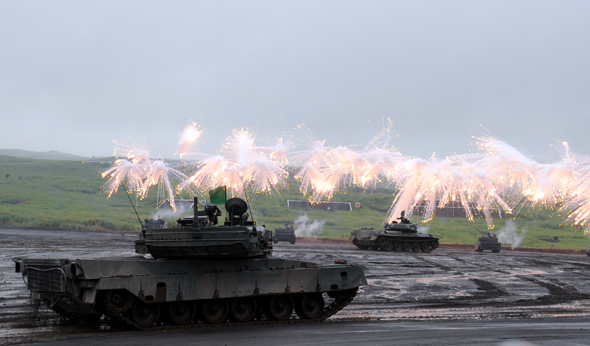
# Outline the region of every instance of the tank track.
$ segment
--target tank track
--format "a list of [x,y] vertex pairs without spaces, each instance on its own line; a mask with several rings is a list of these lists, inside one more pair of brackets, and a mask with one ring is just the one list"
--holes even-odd
[[[352,240],[353,244],[362,250],[369,250],[367,249],[395,252],[424,252],[428,253],[438,248],[439,246],[439,238],[427,238],[419,239],[404,237],[390,236],[392,237],[384,236],[380,236],[374,241],[362,243],[355,239]],[[389,249],[386,242],[390,242]],[[419,244],[417,248],[414,247],[415,244]],[[426,246],[422,245],[426,243]]]
[[294,314],[288,319],[282,321],[278,321],[267,319],[257,319],[247,322],[228,322],[213,324],[201,323],[201,322],[183,325],[165,324],[156,325],[148,327],[140,326],[121,312],[108,306],[104,306],[101,312],[111,320],[109,324],[113,325],[124,326],[144,331],[167,330],[205,328],[211,328],[227,326],[271,325],[296,324],[312,323],[322,321],[330,317],[340,311],[352,301],[357,294],[358,288],[354,288],[346,291],[336,292],[334,299],[335,300],[325,307],[323,313],[318,317],[314,319],[306,319],[300,318]]

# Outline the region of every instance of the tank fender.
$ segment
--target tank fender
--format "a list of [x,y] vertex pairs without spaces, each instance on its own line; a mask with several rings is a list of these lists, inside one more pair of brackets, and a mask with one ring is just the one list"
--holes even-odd
[[333,290],[343,290],[368,284],[367,283],[363,270],[358,267],[350,265],[337,265],[322,268],[320,274],[320,283],[322,290],[326,291]]
[[353,267],[348,270],[348,278],[346,282],[342,285],[341,289],[345,290],[348,289],[366,285],[368,284],[365,276],[363,271],[356,267]]

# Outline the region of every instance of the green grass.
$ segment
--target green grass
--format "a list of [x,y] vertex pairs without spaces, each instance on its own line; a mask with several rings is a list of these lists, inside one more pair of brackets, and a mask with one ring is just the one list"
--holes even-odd
[[[109,164],[24,159],[0,155],[0,228],[54,228],[80,230],[128,232],[140,230],[139,224],[127,196],[122,189],[110,198],[101,192],[101,185],[107,181],[100,177],[99,171],[109,168]],[[290,209],[285,206],[288,199],[300,200],[304,198],[299,191],[296,183],[292,181],[288,189],[283,189],[279,195],[257,195],[250,198],[251,212],[255,220],[273,230],[306,214],[310,220],[324,221],[324,226],[319,236],[333,238],[348,238],[352,230],[364,227],[380,228],[393,199],[393,190],[384,188],[366,192],[353,187],[345,193],[337,194],[331,201],[341,201],[361,204],[361,208],[355,208],[351,211],[329,211]],[[520,246],[563,249],[585,249],[590,245],[590,241],[581,230],[563,224],[564,218],[557,215],[555,211],[546,209],[541,210],[523,209],[512,221],[516,223],[519,233],[522,228],[527,228],[526,237]],[[420,223],[420,217],[414,217],[413,221],[423,227],[428,227],[428,233],[440,238],[442,243],[465,244],[474,244],[481,233],[487,232],[486,220],[478,219],[471,222],[464,218],[435,218],[426,224]],[[132,199],[142,220],[164,211],[155,209],[158,202],[155,189],[143,200]],[[492,232],[500,230],[508,219],[494,219],[495,228]],[[550,239],[559,236],[560,243],[551,243],[541,239]],[[174,220],[182,215],[174,215],[167,220],[169,225],[175,224]],[[179,196],[186,199],[192,196]]]
[[[519,235],[524,228],[527,234],[520,246],[537,248],[570,249],[582,250],[590,247],[590,239],[584,235],[582,230],[563,224],[564,218],[557,216],[553,210],[536,210],[529,209],[521,211],[516,217],[499,219],[494,219],[494,228],[491,232],[496,233],[506,226],[507,221],[515,222]],[[440,238],[442,243],[465,244],[474,244],[482,233],[488,232],[486,223],[484,219],[476,219],[472,222],[462,218],[436,218],[425,224],[420,223],[418,218],[413,220],[422,226],[429,227],[428,233]],[[559,243],[550,242],[556,235],[559,239]]]
[[[53,161],[25,159],[4,156],[0,156],[0,227],[27,228],[50,228],[95,230],[104,231],[130,231],[138,229],[138,223],[127,196],[121,192],[108,199],[101,192],[102,179],[98,171],[107,168],[109,164],[87,163],[72,161]],[[148,215],[152,212],[155,201],[144,200],[137,203],[137,207],[140,214]]]

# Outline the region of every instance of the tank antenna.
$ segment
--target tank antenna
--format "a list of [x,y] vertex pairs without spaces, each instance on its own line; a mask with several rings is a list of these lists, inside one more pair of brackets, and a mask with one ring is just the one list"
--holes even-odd
[[244,191],[244,195],[248,206],[249,211],[250,209],[251,220],[255,220],[250,204],[248,200],[247,193],[248,192]]
[[144,227],[143,223],[142,223],[140,218],[134,205],[129,196],[129,194],[124,184],[121,184],[121,185],[126,193],[131,204],[134,210],[140,224],[142,228],[143,230],[144,228]]

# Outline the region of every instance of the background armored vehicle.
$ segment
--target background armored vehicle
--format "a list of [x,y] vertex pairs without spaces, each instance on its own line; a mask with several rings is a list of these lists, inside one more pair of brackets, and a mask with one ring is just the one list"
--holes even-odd
[[295,231],[293,227],[288,224],[290,223],[286,223],[285,227],[277,228],[276,227],[273,237],[274,244],[275,243],[279,242],[277,241],[282,241],[289,242],[293,245],[296,241]]
[[102,315],[107,320],[145,330],[160,324],[188,325],[219,324],[229,321],[247,323],[253,320],[275,323],[282,321],[316,321],[326,319],[350,303],[356,294],[358,287],[367,283],[362,269],[339,260],[335,264],[320,265],[309,262],[271,258],[272,244],[269,230],[248,219],[246,202],[231,198],[226,204],[227,215],[224,224],[216,227],[215,219],[221,213],[211,207],[204,215],[195,210],[193,217],[178,219],[178,227],[166,228],[163,222],[147,222],[136,242],[136,252],[143,254],[130,257],[91,259],[74,259],[60,258],[52,259],[14,258],[16,271],[22,274],[32,298],[39,299],[56,312],[68,319],[79,321],[98,321]]
[[435,249],[439,246],[439,239],[428,234],[417,233],[417,226],[404,217],[404,212],[399,219],[400,223],[394,222],[385,225],[383,230],[378,230],[371,228],[364,228],[351,232],[351,238],[354,245],[363,250],[371,249],[376,250],[380,249],[386,251],[410,251],[419,252],[417,251],[429,252]]
[[484,250],[490,250],[494,253],[499,253],[501,249],[501,245],[502,245],[498,240],[496,234],[492,235],[488,233],[489,234],[483,234],[478,240],[475,245],[475,251],[480,252]]

